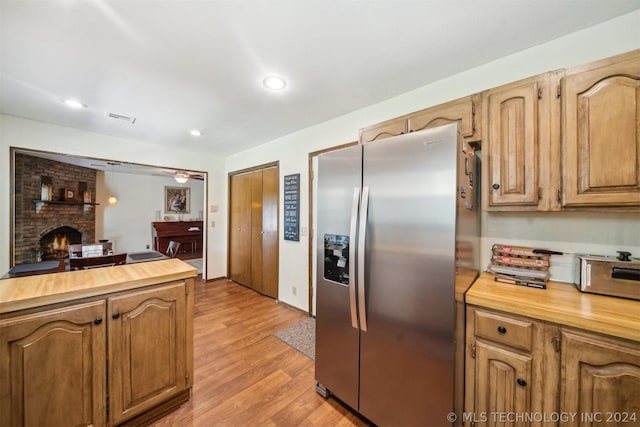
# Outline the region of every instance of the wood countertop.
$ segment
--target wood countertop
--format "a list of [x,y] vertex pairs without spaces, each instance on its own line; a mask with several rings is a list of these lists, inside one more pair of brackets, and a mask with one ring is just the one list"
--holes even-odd
[[548,281],[546,290],[495,282],[492,274],[482,273],[465,295],[465,303],[550,322],[569,326],[635,341],[640,341],[640,301],[579,292],[573,284]]
[[184,279],[197,276],[197,270],[192,266],[177,259],[162,260],[115,266],[14,278],[0,280],[0,314],[83,298],[97,296],[114,292],[133,289],[160,283]]

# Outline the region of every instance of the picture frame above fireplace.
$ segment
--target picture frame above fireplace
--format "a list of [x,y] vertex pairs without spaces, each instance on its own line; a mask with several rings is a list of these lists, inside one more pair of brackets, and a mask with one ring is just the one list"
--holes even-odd
[[63,200],[66,201],[75,201],[76,199],[76,194],[74,189],[66,188],[63,191]]

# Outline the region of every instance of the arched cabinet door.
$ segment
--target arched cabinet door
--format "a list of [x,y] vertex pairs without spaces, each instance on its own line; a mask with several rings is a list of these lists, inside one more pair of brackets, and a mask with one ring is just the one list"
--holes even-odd
[[[640,345],[636,342],[629,342],[622,340],[607,339],[599,336],[568,330],[562,330],[561,397],[560,408],[568,413],[584,413],[581,423],[569,423],[569,425],[588,425],[600,423],[614,425],[640,425]],[[584,417],[598,417],[590,420]]]
[[105,300],[38,312],[0,320],[0,426],[34,425],[104,426],[106,422],[106,339]]
[[567,70],[563,85],[563,196],[563,206],[640,206],[640,49],[626,54]]
[[187,361],[186,302],[186,286],[184,281],[178,281],[164,286],[122,294],[108,299],[107,312],[109,324],[108,344],[109,354],[109,402],[110,422],[116,424],[140,414],[152,408],[185,390],[189,385]]

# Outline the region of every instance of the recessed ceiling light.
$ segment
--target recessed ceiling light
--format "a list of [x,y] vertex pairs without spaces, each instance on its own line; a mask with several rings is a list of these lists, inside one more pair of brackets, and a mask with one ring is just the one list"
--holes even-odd
[[283,78],[275,76],[268,76],[270,77],[266,77],[263,81],[263,85],[267,88],[273,90],[281,90],[285,88],[287,84],[285,80]]
[[200,130],[196,129],[192,129],[190,132],[191,135],[195,137],[198,137],[203,135],[203,134]]
[[68,98],[63,100],[64,104],[71,108],[76,109],[86,108],[88,106],[87,105],[75,99],[71,98]]

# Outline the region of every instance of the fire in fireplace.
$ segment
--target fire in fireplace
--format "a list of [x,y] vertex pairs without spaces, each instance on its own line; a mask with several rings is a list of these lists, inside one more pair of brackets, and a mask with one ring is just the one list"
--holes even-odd
[[42,236],[40,240],[41,260],[58,259],[64,258],[68,256],[68,246],[71,244],[78,244],[82,243],[82,233],[78,230],[72,227],[66,226],[62,226],[51,231]]

